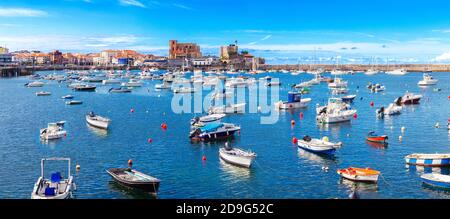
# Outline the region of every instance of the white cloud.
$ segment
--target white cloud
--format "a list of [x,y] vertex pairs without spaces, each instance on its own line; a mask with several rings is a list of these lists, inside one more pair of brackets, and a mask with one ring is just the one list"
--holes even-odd
[[193,9],[189,7],[181,4],[175,3],[172,4],[172,5],[179,8],[187,10],[191,10]]
[[38,17],[47,16],[48,14],[47,12],[40,10],[33,9],[27,8],[6,8],[0,7],[0,17]]
[[434,58],[433,61],[441,62],[444,61],[450,61],[450,52],[445,52],[447,53],[444,53]]
[[272,35],[268,35],[266,36],[259,41],[264,41],[272,37]]
[[138,7],[145,8],[147,7],[141,2],[137,0],[119,0],[119,2],[121,5],[128,6],[134,6]]

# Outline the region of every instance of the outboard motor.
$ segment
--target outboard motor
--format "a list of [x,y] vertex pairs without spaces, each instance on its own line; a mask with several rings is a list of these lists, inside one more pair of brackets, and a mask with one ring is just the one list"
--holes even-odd
[[303,138],[304,141],[310,142],[311,141],[311,137],[307,135],[306,134]]
[[395,103],[398,107],[399,106],[401,105],[402,97],[398,97],[395,101]]

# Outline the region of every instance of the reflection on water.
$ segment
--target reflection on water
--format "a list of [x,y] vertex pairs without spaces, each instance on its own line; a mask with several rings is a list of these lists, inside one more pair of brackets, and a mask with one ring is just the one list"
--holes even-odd
[[155,199],[158,197],[150,193],[146,192],[142,190],[132,188],[124,186],[112,180],[108,182],[108,186],[111,191],[113,191],[117,192],[126,196],[126,198],[133,199]]
[[107,137],[108,133],[108,130],[96,128],[97,127],[92,126],[87,123],[86,124],[86,125],[91,132],[99,137]]
[[406,165],[406,168],[409,169],[410,172],[427,173],[438,173],[446,175],[450,175],[450,168],[448,167],[429,167],[413,165]]
[[235,178],[244,179],[249,179],[251,176],[251,168],[249,168],[241,167],[226,163],[226,162],[219,158],[220,162],[220,168],[222,171]]
[[304,158],[315,163],[328,166],[328,165],[337,163],[337,160],[335,156],[333,155],[319,154],[321,155],[317,154],[310,152],[309,152],[300,148],[298,148],[298,153],[299,157]]
[[339,136],[339,133],[341,129],[347,129],[351,128],[351,122],[349,121],[345,122],[328,124],[321,123],[317,123],[317,125],[320,131],[330,131],[333,136]]
[[343,178],[341,178],[339,182],[340,184],[345,186],[349,188],[350,190],[355,191],[359,191],[359,192],[363,191],[370,192],[374,192],[378,190],[378,185],[377,183],[373,183],[359,182],[354,181]]
[[367,144],[374,148],[381,149],[386,149],[388,147],[388,143],[387,142],[385,143],[381,143],[373,142],[366,140],[366,144]]
[[422,182],[422,186],[423,190],[428,192],[435,193],[439,194],[439,197],[447,199],[450,199],[450,189],[448,188],[438,187],[427,184]]

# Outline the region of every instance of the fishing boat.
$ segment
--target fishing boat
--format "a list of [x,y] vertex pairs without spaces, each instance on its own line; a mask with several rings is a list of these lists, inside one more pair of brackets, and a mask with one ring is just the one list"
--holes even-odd
[[254,152],[248,151],[241,149],[228,146],[228,142],[227,144],[226,142],[225,147],[219,149],[219,157],[226,162],[235,165],[248,168],[250,167],[253,161],[256,157],[257,156]]
[[66,105],[79,105],[83,103],[82,101],[76,100],[70,100],[72,101],[68,101],[67,100]]
[[448,189],[450,189],[450,176],[437,173],[428,173],[420,176],[421,180],[422,178],[423,183],[436,187]]
[[286,102],[280,101],[274,104],[277,109],[289,109],[304,108],[308,106],[312,99],[310,98],[301,98],[301,93],[297,92],[290,91],[289,93],[288,91],[288,101]]
[[436,166],[434,167],[441,166],[449,166],[450,164],[450,154],[423,154],[418,153],[414,154],[406,155],[405,160],[408,165],[429,166]]
[[229,123],[214,122],[210,123],[209,123],[202,127],[196,128],[190,132],[189,138],[193,140],[202,140],[200,141],[214,140],[225,139],[233,136],[235,132],[240,131],[240,127],[234,124]]
[[173,93],[194,93],[196,90],[193,88],[186,87],[183,87],[179,88],[173,89]]
[[67,134],[67,132],[64,128],[65,121],[61,121],[59,122],[53,123],[49,123],[47,127],[47,128],[40,129],[40,138],[44,140],[49,140],[58,139],[66,136]]
[[208,115],[199,117],[194,117],[196,118],[191,119],[191,125],[194,126],[203,126],[208,123],[215,122],[221,122],[219,121],[227,115],[225,114],[212,114]]
[[115,181],[124,186],[142,190],[156,195],[159,189],[160,180],[154,177],[130,168],[111,168],[106,171]]
[[103,86],[104,85],[111,84],[119,84],[122,82],[118,79],[110,78],[111,79],[106,79],[102,81]]
[[348,83],[349,82],[345,81],[341,78],[335,77],[337,78],[334,78],[333,82],[329,83],[328,86],[330,89],[337,88],[347,87]]
[[23,86],[30,87],[42,87],[44,86],[44,82],[38,81],[32,81],[34,82],[27,83]]
[[[399,102],[402,104],[419,104],[419,102],[422,97],[422,95],[418,95],[408,92],[407,91],[403,97],[398,97],[400,98]],[[397,100],[396,102],[398,102]]]
[[371,85],[369,89],[373,92],[377,93],[378,92],[384,91],[386,89],[385,86],[384,86],[380,84],[374,84],[372,85]]
[[424,73],[423,76],[423,80],[419,81],[418,84],[420,86],[425,86],[436,85],[438,81],[438,80],[433,78],[430,74]]
[[140,87],[142,86],[142,82],[136,79],[131,79],[127,82],[125,82],[121,83],[121,86],[124,87]]
[[64,95],[66,96],[62,96],[61,99],[72,99],[75,97],[72,95]]
[[331,123],[336,123],[350,121],[351,117],[355,115],[357,111],[350,108],[350,106],[342,101],[340,98],[330,98],[327,105],[326,106],[322,106],[318,105],[316,109],[316,115],[317,113],[316,120],[320,123],[328,124]]
[[356,95],[349,95],[339,98],[343,101],[341,102],[348,103],[354,102],[352,101],[355,99]]
[[132,92],[132,89],[130,88],[125,87],[121,87],[119,88],[110,88],[109,91],[111,93],[128,93]]
[[337,148],[341,146],[342,146],[342,142],[335,143],[331,142],[329,142],[327,136],[322,139],[318,139],[312,138],[309,136],[304,136],[303,138],[298,140],[297,144],[299,148],[312,152],[316,153],[325,154],[334,154]]
[[[72,193],[76,188],[74,180],[70,170],[71,162],[70,158],[45,158],[41,160],[41,175],[38,179],[34,185],[33,190],[31,194],[31,199],[67,199],[72,197]],[[46,161],[67,161],[68,165],[68,169],[67,178],[63,178],[60,172],[53,172],[50,179],[45,178],[44,166]]]
[[380,174],[380,172],[372,169],[370,168],[363,168],[349,167],[349,168],[337,170],[337,174],[344,178],[354,181],[369,182],[376,183]]
[[88,113],[85,118],[86,118],[87,123],[92,126],[102,129],[108,129],[108,127],[111,122],[112,121],[108,118],[103,117],[95,114],[95,113],[91,111],[91,112]]
[[96,90],[96,86],[85,84],[78,84],[74,86],[73,87],[72,89],[76,91],[94,91]]
[[51,95],[51,92],[41,91],[40,92],[36,92],[36,96],[47,96]]
[[391,75],[397,75],[401,76],[402,75],[406,75],[408,72],[404,69],[395,69],[391,71],[387,71],[384,73]]
[[393,104],[395,103],[391,103],[385,108],[386,107],[381,107],[381,108],[376,110],[377,115],[383,117],[385,115],[393,115],[400,114],[402,110],[403,107],[401,105]]
[[377,135],[374,131],[370,131],[367,136],[366,139],[367,141],[379,143],[386,143],[387,139],[388,141],[388,136],[386,135]]
[[244,113],[245,111],[245,109],[246,103],[240,103],[238,104],[229,104],[222,106],[214,106],[209,109],[209,113],[212,114],[219,114],[223,113],[227,114],[240,113]]

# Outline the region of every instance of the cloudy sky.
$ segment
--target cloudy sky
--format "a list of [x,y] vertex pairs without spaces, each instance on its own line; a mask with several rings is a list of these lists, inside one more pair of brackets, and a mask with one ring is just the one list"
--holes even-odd
[[411,63],[450,62],[450,1],[420,0],[399,1],[323,0],[310,1],[278,0],[274,1],[254,0],[69,0],[48,0],[44,1],[26,0],[0,0],[0,45],[14,50],[29,49],[47,51],[55,49],[76,52],[96,52],[105,49],[133,49],[146,53],[167,54],[169,39],[198,43],[205,54],[218,55],[218,46],[229,44],[237,40],[240,47],[267,58],[269,63],[326,62],[334,62],[335,57],[341,57],[341,62],[369,62],[374,59],[381,63],[389,60],[396,63],[407,62]]

